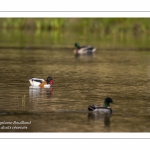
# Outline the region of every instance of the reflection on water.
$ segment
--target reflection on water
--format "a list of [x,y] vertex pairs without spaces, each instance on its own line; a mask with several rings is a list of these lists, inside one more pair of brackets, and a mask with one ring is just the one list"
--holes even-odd
[[29,89],[29,93],[30,101],[39,101],[43,99],[44,98],[50,99],[51,98],[53,89],[51,88],[41,88],[37,86],[30,86]]
[[75,58],[88,59],[90,59],[94,57],[95,55],[95,53],[89,53],[85,54],[74,54]]
[[98,120],[103,122],[105,126],[110,126],[110,116],[112,115],[108,114],[101,114],[97,112],[89,112],[88,115],[88,119],[92,120],[93,121],[97,120],[96,121]]

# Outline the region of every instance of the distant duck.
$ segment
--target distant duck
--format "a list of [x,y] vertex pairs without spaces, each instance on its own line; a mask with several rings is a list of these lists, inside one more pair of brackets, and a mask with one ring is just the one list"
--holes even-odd
[[81,46],[77,43],[75,43],[74,55],[75,54],[91,54],[96,51],[96,48],[95,48],[91,46]]
[[39,87],[49,88],[52,87],[53,83],[54,85],[53,80],[51,76],[48,76],[46,80],[37,78],[33,78],[33,77],[29,79],[29,81],[32,86]]
[[88,106],[88,110],[92,112],[98,112],[103,113],[107,113],[111,114],[112,113],[112,109],[110,107],[109,103],[113,103],[113,100],[109,97],[107,97],[104,101],[104,106],[102,106],[92,105]]

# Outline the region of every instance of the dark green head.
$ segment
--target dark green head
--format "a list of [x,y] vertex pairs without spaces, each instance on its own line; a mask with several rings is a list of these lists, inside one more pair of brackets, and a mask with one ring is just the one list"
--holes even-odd
[[109,107],[110,106],[109,103],[113,103],[113,100],[109,97],[107,97],[104,101],[104,103],[105,107]]
[[80,47],[81,46],[77,43],[73,44],[75,45],[75,47],[79,49]]

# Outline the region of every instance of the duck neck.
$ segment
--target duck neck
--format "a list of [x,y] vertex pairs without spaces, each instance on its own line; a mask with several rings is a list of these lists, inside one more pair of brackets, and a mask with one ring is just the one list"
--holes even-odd
[[104,106],[107,108],[111,106],[106,102],[104,102]]
[[80,49],[80,46],[77,46],[78,49]]

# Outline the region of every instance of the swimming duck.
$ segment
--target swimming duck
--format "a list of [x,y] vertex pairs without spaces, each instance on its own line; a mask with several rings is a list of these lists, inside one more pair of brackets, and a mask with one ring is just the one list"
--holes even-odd
[[75,54],[91,54],[96,51],[96,48],[95,48],[91,46],[81,46],[77,43],[75,43],[74,55]]
[[54,84],[53,81],[52,77],[50,76],[48,76],[46,80],[37,78],[33,78],[33,77],[29,79],[29,81],[32,86],[36,86],[40,87],[49,88]]
[[96,112],[97,111],[101,113],[112,113],[112,109],[110,107],[109,103],[113,103],[113,100],[109,97],[107,97],[104,101],[104,106],[102,106],[92,105],[88,106],[88,110],[91,111]]

